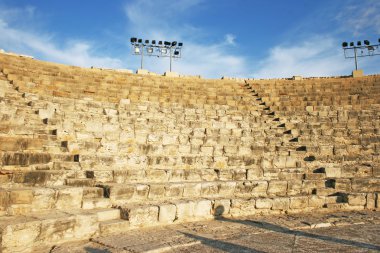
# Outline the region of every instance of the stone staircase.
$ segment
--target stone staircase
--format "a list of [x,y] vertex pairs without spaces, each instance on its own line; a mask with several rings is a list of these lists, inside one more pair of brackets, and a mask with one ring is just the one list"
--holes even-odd
[[[334,88],[322,89],[330,80],[315,85],[306,80],[304,84],[281,81],[248,81],[241,83],[229,80],[208,80],[193,78],[175,78],[133,75],[109,70],[85,69],[0,54],[0,183],[0,231],[2,252],[26,252],[68,241],[88,239],[94,236],[144,227],[207,219],[217,216],[237,216],[255,214],[272,214],[323,211],[373,209],[378,207],[379,178],[378,141],[379,117],[377,104],[369,105],[378,101],[379,77],[348,81],[354,87],[340,93],[344,80],[334,80]],[[332,92],[330,97],[316,94],[317,90]]]

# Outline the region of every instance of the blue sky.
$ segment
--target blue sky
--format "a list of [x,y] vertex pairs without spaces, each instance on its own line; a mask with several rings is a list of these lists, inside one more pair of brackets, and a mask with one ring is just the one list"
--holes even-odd
[[[288,77],[295,75],[311,76],[349,75],[354,66],[353,61],[344,59],[341,45],[342,41],[354,41],[368,39],[375,44],[380,36],[380,0],[363,0],[359,1],[347,0],[273,0],[269,1],[259,0],[97,0],[88,1],[68,0],[63,1],[53,0],[0,0],[0,48],[9,51],[32,55],[39,59],[86,67],[126,68],[135,70],[139,68],[139,58],[131,54],[130,37],[140,37],[144,39],[175,40],[184,42],[183,58],[174,62],[174,71],[184,74],[199,75],[210,78],[218,78],[222,76],[265,78]],[[144,68],[161,74],[169,69],[169,60],[165,58],[154,58],[146,59]],[[368,74],[380,73],[380,56],[360,59],[359,66]]]

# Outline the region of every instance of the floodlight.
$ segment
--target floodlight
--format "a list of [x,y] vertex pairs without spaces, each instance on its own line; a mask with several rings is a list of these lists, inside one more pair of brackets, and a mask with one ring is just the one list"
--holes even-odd
[[364,40],[364,44],[368,46],[369,44],[370,46],[370,42],[368,40]]
[[171,45],[174,46],[178,45],[177,44],[177,41],[173,41]]
[[183,45],[182,41],[181,43],[180,41],[178,44],[179,47],[182,47]]
[[164,43],[161,41],[159,41],[158,44],[161,45]]
[[350,46],[353,47],[354,47],[354,42],[350,42]]
[[343,42],[342,45],[343,48],[348,47],[348,43],[347,42]]
[[153,47],[148,47],[147,50],[148,53],[151,54],[153,53]]
[[135,54],[139,54],[140,52],[140,48],[137,46],[134,47],[134,52]]
[[357,46],[361,46],[362,42],[361,44],[361,41],[357,41]]
[[165,46],[170,46],[172,44],[170,42],[166,41],[164,43]]
[[132,43],[135,43],[137,40],[137,38],[134,38],[134,37],[130,39],[131,44]]
[[181,53],[177,50],[175,50],[174,53],[174,55],[179,55]]
[[149,44],[149,40],[145,40],[145,44]]
[[167,54],[167,49],[166,48],[162,48],[161,50],[161,54]]
[[138,43],[142,43],[142,39],[138,39]]
[[156,40],[152,40],[152,45],[155,45],[156,44]]

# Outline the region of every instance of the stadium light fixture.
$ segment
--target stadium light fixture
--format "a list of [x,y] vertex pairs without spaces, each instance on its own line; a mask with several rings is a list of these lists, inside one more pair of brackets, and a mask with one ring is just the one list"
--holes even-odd
[[141,55],[141,69],[143,69],[143,60],[144,56],[170,57],[170,71],[172,71],[172,58],[181,58],[181,51],[183,46],[183,42],[171,41],[173,42],[168,41],[144,40],[139,38],[131,37],[130,41],[133,48],[133,55]]
[[361,57],[380,55],[380,39],[378,39],[379,44],[371,44],[369,40],[359,41],[357,41],[356,45],[356,47],[354,42],[350,42],[348,47],[348,42],[343,42],[342,45],[344,51],[344,55],[346,59],[352,58],[355,59],[355,69],[358,70],[358,58]]

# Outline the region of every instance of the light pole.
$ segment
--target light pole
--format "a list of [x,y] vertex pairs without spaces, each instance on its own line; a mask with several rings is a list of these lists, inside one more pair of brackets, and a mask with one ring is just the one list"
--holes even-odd
[[344,55],[346,59],[354,58],[355,62],[355,70],[358,70],[358,57],[364,57],[371,56],[380,55],[380,37],[378,40],[379,44],[371,44],[368,40],[364,40],[362,45],[362,41],[357,41],[356,46],[354,42],[343,42],[342,45],[344,51]]
[[182,54],[182,50],[183,44],[182,42],[177,43],[177,41],[170,42],[168,41],[161,41],[151,40],[151,42],[146,39],[144,43],[142,39],[132,38],[130,40],[133,50],[132,54],[141,56],[141,69],[143,69],[143,64],[144,56],[169,57],[170,59],[170,72],[172,71],[172,67],[173,63],[172,62],[173,58],[181,58]]

